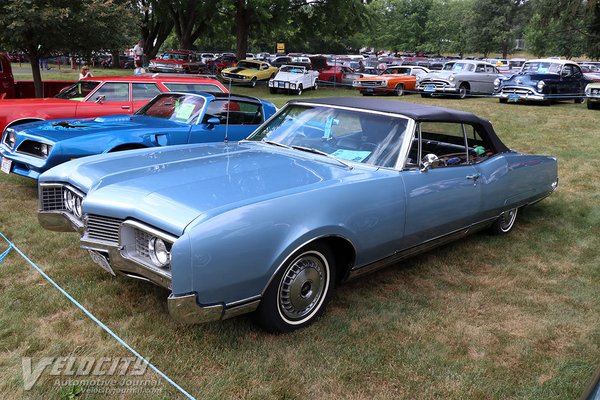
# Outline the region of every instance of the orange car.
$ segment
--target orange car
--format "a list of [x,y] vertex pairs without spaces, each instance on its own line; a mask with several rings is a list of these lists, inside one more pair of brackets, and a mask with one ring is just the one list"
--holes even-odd
[[390,93],[401,97],[405,91],[415,91],[416,81],[416,76],[425,75],[430,71],[427,68],[419,66],[391,66],[384,70],[380,75],[368,77],[364,77],[354,81],[352,86],[360,91],[362,95],[369,95],[377,93]]

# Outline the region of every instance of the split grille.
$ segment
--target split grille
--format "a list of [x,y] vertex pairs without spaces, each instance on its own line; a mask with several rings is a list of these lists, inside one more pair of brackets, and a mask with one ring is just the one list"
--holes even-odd
[[65,210],[63,198],[63,186],[41,186],[41,207],[42,211],[58,211]]
[[88,215],[87,220],[87,229],[86,229],[88,238],[105,242],[117,245],[119,244],[119,233],[120,227],[124,220],[119,219],[94,215]]

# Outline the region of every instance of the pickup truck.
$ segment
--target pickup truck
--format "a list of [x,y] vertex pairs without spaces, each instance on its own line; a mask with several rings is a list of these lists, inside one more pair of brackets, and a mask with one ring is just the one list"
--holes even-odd
[[[35,89],[33,81],[15,81],[13,76],[12,69],[9,57],[4,53],[0,53],[0,99],[32,98],[35,97]],[[71,85],[76,82],[72,80],[51,80],[43,82],[43,97],[51,97],[59,93],[64,88]]]

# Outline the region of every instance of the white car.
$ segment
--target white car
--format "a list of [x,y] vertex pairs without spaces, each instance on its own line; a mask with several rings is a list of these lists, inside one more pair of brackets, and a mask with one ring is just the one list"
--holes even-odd
[[277,93],[279,89],[285,90],[288,92],[293,92],[301,96],[303,90],[310,88],[317,89],[318,83],[319,72],[310,70],[303,66],[291,65],[284,65],[279,70],[275,77],[269,81],[268,85],[271,93]]

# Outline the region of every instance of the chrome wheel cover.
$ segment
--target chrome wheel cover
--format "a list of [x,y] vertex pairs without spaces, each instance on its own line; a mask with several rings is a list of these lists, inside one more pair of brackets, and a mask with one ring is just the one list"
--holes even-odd
[[512,226],[513,226],[517,216],[517,212],[518,210],[517,208],[506,211],[500,217],[499,226],[500,230],[505,233],[511,230]]
[[329,286],[329,266],[324,256],[316,251],[311,251],[301,255],[295,259],[285,271],[280,283],[278,293],[278,306],[281,317],[291,323],[301,323],[310,318],[317,312],[324,300]]

